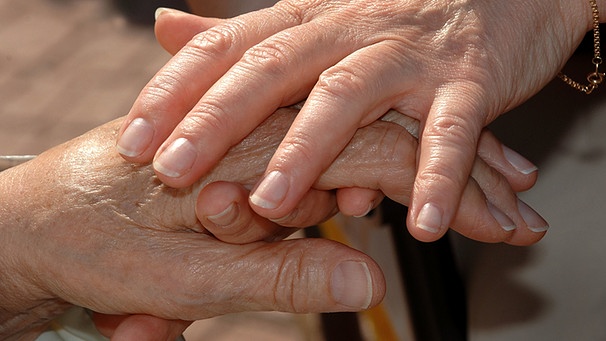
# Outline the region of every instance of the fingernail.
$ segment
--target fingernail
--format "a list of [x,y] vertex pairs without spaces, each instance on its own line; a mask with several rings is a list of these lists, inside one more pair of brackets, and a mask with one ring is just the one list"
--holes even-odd
[[165,13],[170,12],[173,10],[168,8],[162,7],[160,7],[156,9],[155,14],[155,19],[156,21],[159,17],[161,15]]
[[180,177],[187,173],[192,167],[197,157],[197,153],[195,148],[187,138],[178,138],[173,142],[154,160],[153,165],[156,171],[169,177],[175,178]]
[[422,229],[431,233],[436,233],[440,232],[442,223],[442,212],[440,208],[430,203],[426,203],[422,208],[417,218],[416,222],[418,227]]
[[266,176],[265,176],[250,196],[250,201],[255,205],[267,209],[273,209],[279,206],[286,196],[289,188],[289,184],[288,180],[284,174],[278,171],[272,171]]
[[489,202],[488,201],[487,206],[489,211],[495,219],[501,226],[503,230],[507,231],[507,232],[515,230],[517,227],[512,220],[499,209],[491,203]]
[[136,118],[127,127],[119,139],[116,146],[120,154],[130,157],[135,157],[141,155],[148,147],[151,143],[154,135],[154,129],[151,124],[142,118]]
[[513,150],[502,144],[502,149],[505,157],[512,166],[517,170],[523,174],[529,174],[534,172],[538,170],[537,166]]
[[549,226],[547,222],[535,211],[529,206],[521,200],[518,200],[518,207],[521,215],[530,230],[537,233],[544,232],[548,230]]
[[211,215],[206,217],[209,221],[218,226],[223,227],[231,225],[237,218],[239,209],[236,203],[232,202],[225,210],[217,214]]
[[374,206],[374,202],[370,202],[368,207],[367,209],[363,214],[359,215],[354,215],[355,218],[359,218],[364,217],[372,210]]
[[346,261],[339,264],[333,271],[331,277],[331,293],[336,302],[342,305],[356,309],[366,309],[370,306],[372,299],[372,279],[368,267],[365,263],[352,261]]

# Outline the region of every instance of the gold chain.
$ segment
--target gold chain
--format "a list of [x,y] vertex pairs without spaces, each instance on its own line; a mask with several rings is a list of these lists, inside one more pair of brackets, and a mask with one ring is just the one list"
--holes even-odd
[[594,57],[591,62],[595,65],[595,71],[589,74],[587,77],[588,84],[585,85],[575,81],[561,72],[557,76],[572,87],[587,94],[591,94],[603,81],[606,76],[606,73],[600,73],[599,70],[602,60],[600,52],[600,42],[599,19],[599,14],[596,0],[589,0],[592,10],[593,30],[594,52]]

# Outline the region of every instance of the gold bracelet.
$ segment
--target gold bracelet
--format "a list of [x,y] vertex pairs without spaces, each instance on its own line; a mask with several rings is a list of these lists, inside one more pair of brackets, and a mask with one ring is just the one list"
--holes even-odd
[[599,19],[599,14],[596,0],[589,0],[592,9],[593,29],[594,51],[594,57],[591,62],[595,65],[595,71],[591,73],[587,76],[587,81],[590,83],[585,85],[575,81],[561,72],[557,76],[572,87],[587,94],[591,94],[603,81],[606,76],[606,73],[600,73],[599,68],[602,63],[602,59],[600,53],[600,42]]

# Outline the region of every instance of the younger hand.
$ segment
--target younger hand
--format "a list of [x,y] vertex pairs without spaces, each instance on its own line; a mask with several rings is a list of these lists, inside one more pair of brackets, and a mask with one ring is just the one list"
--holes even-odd
[[163,182],[176,187],[186,186],[211,169],[227,150],[278,108],[308,99],[251,196],[252,208],[265,217],[278,218],[291,210],[349,141],[357,129],[377,119],[391,108],[421,121],[418,168],[410,206],[409,228],[442,233],[453,219],[473,164],[480,132],[485,125],[534,94],[558,72],[588,29],[590,12],[584,3],[569,0],[524,2],[518,1],[412,1],[392,0],[379,2],[323,0],[307,1],[283,0],[273,7],[228,20],[208,23],[209,29],[199,34],[162,69],[143,91],[129,114],[118,144],[122,153],[131,161],[148,161],[155,154],[155,168]]

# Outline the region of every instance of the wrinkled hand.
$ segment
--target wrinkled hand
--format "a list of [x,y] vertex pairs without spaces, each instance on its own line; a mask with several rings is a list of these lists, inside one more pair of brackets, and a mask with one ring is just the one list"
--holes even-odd
[[[475,161],[472,175],[464,191],[463,199],[451,228],[469,238],[485,242],[505,242],[517,245],[528,245],[537,241],[543,236],[548,227],[544,220],[516,196],[516,192],[530,188],[536,179],[536,173],[529,175],[518,172],[505,158],[506,149],[493,135],[485,131],[480,142],[483,150],[490,150],[494,153],[481,154]],[[415,169],[415,152],[418,142],[409,132],[415,132],[419,122],[391,111],[383,119],[359,130],[345,149],[313,186],[315,190],[350,189],[354,188],[379,190],[393,200],[405,205],[409,203]],[[247,189],[240,185],[217,182],[205,187],[199,196],[197,213],[204,226],[220,239],[232,243],[251,242],[268,236],[261,217],[251,210],[246,199]],[[310,211],[300,204],[294,215],[287,218],[296,223],[288,226],[296,226]],[[343,197],[339,199],[339,205],[348,203],[347,193],[337,193]],[[293,109],[283,109],[277,112],[296,114]],[[419,239],[435,237],[433,235],[416,234]],[[374,141],[382,141],[377,145],[373,145]],[[209,217],[218,217],[219,222]],[[278,141],[282,136],[274,136]]]
[[[7,335],[4,327],[16,325],[13,320],[37,315],[41,324],[73,303],[105,314],[147,314],[166,319],[195,320],[235,311],[275,310],[303,312],[321,311],[358,310],[377,304],[383,296],[384,284],[380,269],[368,256],[340,244],[324,240],[300,240],[271,243],[260,242],[244,245],[231,245],[219,241],[204,231],[195,214],[195,203],[199,189],[206,183],[225,178],[248,186],[257,180],[280,138],[273,143],[271,137],[276,129],[284,131],[292,121],[292,115],[276,115],[277,119],[267,123],[258,133],[233,150],[209,176],[195,187],[177,190],[161,185],[150,166],[137,166],[126,162],[115,153],[114,144],[119,122],[113,122],[42,154],[33,161],[0,174],[0,189],[7,200],[1,201],[0,238],[2,242],[0,262],[0,290],[4,293],[0,318],[0,339]],[[329,215],[335,212],[334,198],[317,209]],[[35,323],[28,323],[27,328],[34,328]]]
[[160,179],[171,186],[182,187],[190,184],[213,167],[227,150],[243,138],[277,108],[308,99],[269,165],[263,179],[250,196],[254,210],[267,218],[278,218],[289,212],[347,144],[357,129],[379,118],[391,107],[421,121],[420,151],[408,222],[410,228],[441,234],[452,221],[472,167],[481,127],[534,94],[551,79],[563,65],[589,28],[590,12],[585,1],[574,0],[544,1],[413,1],[393,0],[374,2],[363,0],[284,0],[270,8],[223,21],[199,34],[160,71],[141,93],[121,130],[119,149],[129,161],[149,161],[155,153],[154,165]]
[[[0,272],[4,274],[0,287],[5,296],[0,321],[11,320],[11,312],[20,319],[32,315],[40,318],[42,324],[74,303],[104,314],[130,314],[153,315],[164,319],[195,320],[224,313],[247,310],[319,311],[358,310],[378,303],[385,291],[380,269],[367,256],[340,244],[324,240],[295,240],[270,243],[260,242],[243,245],[225,244],[207,233],[197,219],[194,204],[201,186],[222,181],[234,181],[245,186],[254,184],[295,116],[297,110],[281,109],[227,155],[219,165],[194,187],[175,189],[163,185],[154,177],[152,167],[132,165],[114,153],[113,143],[119,123],[115,121],[43,154],[33,161],[0,174],[0,189],[9,200],[1,201],[0,240],[6,241],[0,251]],[[321,194],[332,188],[356,186],[382,190],[397,200],[405,201],[410,191],[414,169],[415,139],[397,123],[381,121],[358,131],[341,157],[319,180],[315,192]],[[542,237],[544,233],[534,233],[525,222],[525,212],[518,210],[518,201],[507,180],[497,172],[479,168],[476,180],[471,179],[454,227],[463,234],[486,241],[506,241],[516,244],[533,243]],[[334,198],[327,196],[319,220],[334,213]],[[529,178],[515,173],[509,181],[523,185]],[[271,226],[262,230],[256,238],[266,237],[277,231]],[[512,231],[508,224],[502,225],[503,217],[519,227]],[[402,140],[397,149],[392,148],[392,139]],[[478,166],[491,168],[485,162],[478,158]],[[508,215],[495,215],[492,207]],[[497,164],[507,164],[497,157]],[[394,181],[408,178],[409,182]]]

